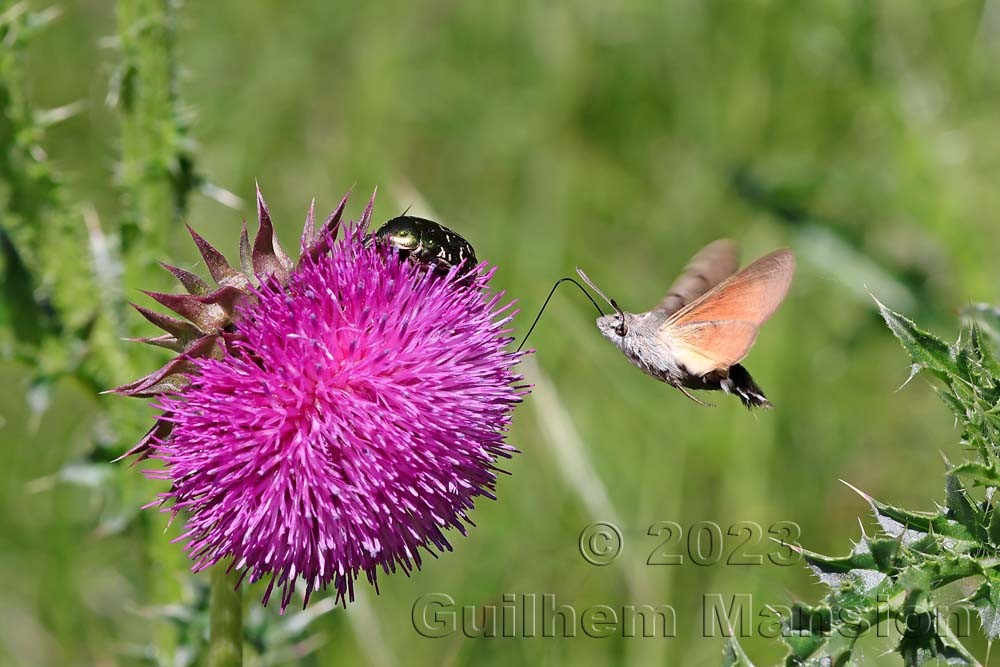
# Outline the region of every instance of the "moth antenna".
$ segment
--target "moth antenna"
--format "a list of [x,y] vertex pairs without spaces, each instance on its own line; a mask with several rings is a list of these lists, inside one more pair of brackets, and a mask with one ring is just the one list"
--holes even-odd
[[579,266],[576,270],[579,276],[583,279],[585,283],[605,300],[616,312],[620,316],[624,319],[624,312],[618,305],[614,299],[607,297],[603,291],[599,288],[594,283]]
[[584,287],[571,277],[564,277],[555,282],[547,297],[516,351],[520,352],[537,324],[541,316],[559,285],[565,282],[570,282],[577,286],[594,306],[601,315],[605,315],[597,303]]

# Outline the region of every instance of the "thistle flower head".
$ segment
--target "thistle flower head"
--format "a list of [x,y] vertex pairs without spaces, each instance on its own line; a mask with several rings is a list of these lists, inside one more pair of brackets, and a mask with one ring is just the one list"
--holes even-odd
[[432,553],[451,549],[446,533],[451,528],[463,533],[477,496],[493,498],[498,460],[516,451],[503,441],[513,408],[525,392],[512,368],[519,356],[507,350],[511,305],[489,287],[493,272],[480,267],[471,281],[455,269],[443,276],[428,267],[400,260],[384,246],[364,242],[371,205],[360,223],[348,225],[344,237],[335,242],[336,222],[303,244],[305,252],[294,269],[280,263],[256,285],[247,282],[230,312],[233,325],[218,332],[214,354],[184,358],[183,387],[158,396],[163,435],[153,435],[145,450],[165,465],[147,474],[173,482],[160,500],[168,510],[188,516],[182,538],[197,571],[227,559],[253,581],[269,578],[265,602],[277,585],[284,609],[301,579],[307,601],[311,591],[332,585],[341,601],[352,598],[354,578],[363,571],[374,586],[377,572],[420,568],[422,547]]

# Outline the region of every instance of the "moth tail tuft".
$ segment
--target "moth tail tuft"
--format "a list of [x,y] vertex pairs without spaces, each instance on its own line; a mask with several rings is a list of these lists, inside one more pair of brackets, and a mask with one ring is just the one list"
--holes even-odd
[[760,408],[770,409],[774,406],[765,396],[762,389],[758,386],[746,369],[738,363],[730,367],[728,377],[721,382],[723,390],[737,395],[747,409]]

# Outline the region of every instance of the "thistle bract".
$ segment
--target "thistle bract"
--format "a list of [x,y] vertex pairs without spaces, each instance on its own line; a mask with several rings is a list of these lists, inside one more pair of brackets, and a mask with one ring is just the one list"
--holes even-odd
[[525,392],[512,368],[519,356],[507,350],[511,304],[489,289],[492,272],[480,267],[471,282],[458,276],[458,267],[443,276],[426,267],[398,260],[388,248],[363,241],[371,206],[359,224],[348,225],[344,237],[335,242],[337,223],[327,225],[307,244],[298,266],[265,274],[244,286],[231,312],[232,325],[216,334],[214,353],[184,358],[183,386],[157,399],[164,416],[144,449],[165,464],[147,474],[173,482],[161,500],[167,510],[187,515],[183,539],[197,571],[227,558],[252,581],[269,579],[265,603],[276,585],[285,608],[299,582],[305,594],[331,585],[342,600],[353,598],[353,581],[363,571],[374,586],[377,572],[419,568],[422,548],[433,552],[451,549],[445,533],[451,528],[463,533],[477,496],[493,497],[498,459],[516,451],[503,441],[513,408]]

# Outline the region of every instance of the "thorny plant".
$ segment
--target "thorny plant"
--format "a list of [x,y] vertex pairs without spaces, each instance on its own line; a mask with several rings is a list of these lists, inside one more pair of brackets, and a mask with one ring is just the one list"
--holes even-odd
[[[848,554],[837,558],[801,549],[804,561],[829,591],[817,605],[798,603],[784,609],[781,637],[788,649],[784,665],[830,667],[863,663],[857,640],[869,632],[894,637],[896,651],[908,667],[939,661],[945,664],[981,665],[959,638],[968,632],[968,624],[961,628],[962,610],[975,609],[988,642],[1000,637],[1000,507],[1000,379],[1000,366],[994,349],[999,339],[1000,310],[982,304],[966,309],[967,320],[956,342],[950,344],[916,326],[913,322],[875,300],[884,320],[911,358],[910,380],[922,371],[936,378],[935,390],[955,415],[964,449],[975,454],[978,459],[946,464],[944,505],[931,512],[914,511],[881,502],[863,492],[857,491],[869,504],[878,526],[873,536],[864,533]],[[752,663],[735,638],[726,647],[723,665],[750,667]]]

